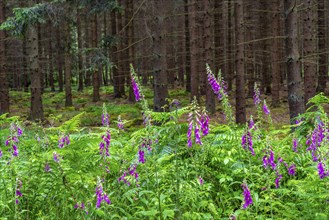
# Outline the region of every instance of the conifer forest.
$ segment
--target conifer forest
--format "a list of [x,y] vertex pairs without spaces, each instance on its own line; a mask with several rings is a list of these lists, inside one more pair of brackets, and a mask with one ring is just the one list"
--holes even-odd
[[25,0],[0,0],[0,220],[21,219],[50,219],[122,219],[227,220],[258,219],[329,220],[329,58],[329,0]]

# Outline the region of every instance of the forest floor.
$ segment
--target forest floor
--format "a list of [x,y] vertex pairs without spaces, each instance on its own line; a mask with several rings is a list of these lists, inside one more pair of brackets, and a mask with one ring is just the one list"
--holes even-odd
[[[101,87],[101,100],[95,103],[91,101],[92,97],[92,88],[86,88],[82,93],[72,89],[73,97],[73,106],[69,107],[65,107],[65,96],[64,92],[55,92],[45,91],[43,98],[44,113],[46,119],[43,124],[46,126],[56,126],[78,114],[81,112],[86,112],[81,123],[81,127],[91,127],[101,125],[101,118],[103,103],[105,103],[109,112],[111,121],[116,121],[119,115],[126,121],[125,127],[128,128],[138,126],[142,124],[142,119],[140,113],[140,107],[138,104],[128,102],[126,98],[115,99],[110,95],[113,94],[113,89],[109,87]],[[30,93],[19,91],[10,91],[10,107],[10,116],[18,116],[24,121],[28,122],[28,117],[30,109]],[[289,124],[289,112],[286,92],[282,92],[281,97],[281,101],[278,107],[273,108],[271,105],[271,100],[270,96],[262,95],[261,99],[265,99],[270,109],[273,122],[276,126],[280,126]],[[182,89],[171,89],[169,92],[169,99],[177,99],[181,104],[181,106],[187,106],[189,103],[189,93]],[[249,119],[251,115],[256,116],[256,110],[252,98],[246,98],[246,107],[247,119]],[[218,122],[224,123],[224,116],[222,112],[220,102],[216,100],[216,113],[210,118]],[[147,88],[143,91],[151,109],[153,104],[153,95],[151,89]],[[229,94],[230,103],[233,107],[235,104],[235,99],[234,94]],[[200,101],[204,103],[205,99]]]

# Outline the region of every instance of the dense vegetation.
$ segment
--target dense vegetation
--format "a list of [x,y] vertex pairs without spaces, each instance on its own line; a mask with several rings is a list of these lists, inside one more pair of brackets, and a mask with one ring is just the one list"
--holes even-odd
[[[275,127],[272,123],[270,110],[259,94],[259,89],[255,85],[253,115],[245,126],[238,126],[234,121],[223,82],[220,78],[216,79],[208,68],[209,83],[222,104],[227,123],[219,123],[208,116],[206,110],[195,101],[183,106],[177,99],[169,101],[168,111],[160,113],[151,111],[148,106],[149,98],[141,87],[132,69],[132,79],[134,92],[138,105],[126,107],[118,111],[116,107],[110,107],[104,104],[94,117],[100,126],[87,127],[81,126],[86,117],[87,112],[82,112],[60,124],[54,116],[51,123],[44,126],[28,122],[17,117],[7,117],[3,114],[0,119],[1,155],[0,215],[4,219],[145,219],[273,219],[328,219],[328,176],[327,161],[329,138],[329,121],[324,109],[329,103],[329,99],[321,94],[310,99],[310,110],[297,118],[296,124],[291,126]],[[136,109],[141,109],[140,122],[130,120]],[[119,113],[127,112],[117,117]]]

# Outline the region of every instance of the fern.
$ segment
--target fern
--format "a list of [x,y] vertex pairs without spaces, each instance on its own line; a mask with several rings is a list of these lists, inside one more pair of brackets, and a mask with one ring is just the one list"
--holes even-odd
[[75,116],[69,120],[63,123],[59,128],[60,130],[70,132],[78,131],[79,128],[81,123],[81,117],[86,113],[84,112],[81,113]]

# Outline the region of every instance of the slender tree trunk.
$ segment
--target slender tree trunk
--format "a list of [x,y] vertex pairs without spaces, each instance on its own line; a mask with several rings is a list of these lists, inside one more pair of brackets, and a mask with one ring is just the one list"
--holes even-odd
[[[134,19],[132,19],[133,15],[134,8],[134,4],[133,0],[127,0],[126,20],[126,21],[130,22],[127,28],[128,28],[127,32],[127,43],[129,48],[128,49],[128,56],[127,67],[129,68],[130,63],[134,65],[132,66],[135,66],[135,47],[133,46],[134,32]],[[129,87],[129,91],[128,100],[129,102],[133,102],[134,100],[134,95],[129,72],[127,75],[127,83]],[[131,71],[128,68],[128,72]]]
[[81,14],[81,10],[77,9],[77,30],[78,48],[78,91],[83,91],[83,61],[82,50],[83,46],[82,39],[82,29]]
[[153,0],[152,2],[153,6],[152,10],[153,16],[153,21],[151,26],[152,31],[153,45],[153,62],[154,70],[153,68],[154,88],[154,111],[160,112],[164,111],[163,107],[167,104],[168,91],[167,72],[166,49],[165,40],[164,38],[166,34],[165,24],[166,20],[166,8],[167,0]]
[[[38,33],[37,29],[33,26],[28,26],[26,34],[27,38],[28,50],[28,57],[30,66],[31,84],[31,109],[30,116],[31,120],[41,120],[44,118],[42,100],[42,88],[40,78],[41,78],[41,74],[39,66],[38,45]],[[34,1],[30,1],[30,5],[34,5]]]
[[199,60],[198,53],[198,29],[196,19],[197,15],[196,17],[197,4],[196,0],[190,0],[189,3],[189,19],[190,39],[190,44],[191,64],[191,98],[195,97],[199,100],[199,83],[198,64],[198,58]]
[[72,106],[72,90],[71,86],[72,70],[72,56],[70,52],[71,46],[71,31],[70,24],[67,22],[66,21],[65,28],[65,72],[65,106]]
[[49,75],[49,83],[52,92],[55,92],[54,77],[53,73],[54,75],[53,60],[53,46],[52,44],[53,40],[52,35],[53,37],[52,31],[53,33],[53,27],[51,23],[48,23],[48,53]]
[[23,44],[22,48],[23,52],[23,61],[22,59],[23,65],[22,64],[23,68],[23,72],[24,70],[23,77],[23,82],[24,92],[28,92],[29,90],[29,72],[27,64],[27,56],[28,58],[27,49],[27,43],[26,34],[23,38]]
[[228,0],[227,3],[227,21],[225,30],[227,31],[227,43],[226,41],[227,49],[227,55],[226,53],[227,58],[226,65],[226,69],[225,67],[226,72],[223,72],[224,76],[227,80],[228,86],[228,90],[231,91],[232,89],[233,80],[235,75],[234,71],[233,62],[234,58],[233,57],[233,37],[234,37],[233,33],[233,29],[234,25],[232,21],[232,17],[231,13],[233,4],[232,5],[232,0]]
[[300,58],[298,44],[298,27],[297,0],[284,0],[285,20],[285,30],[286,38],[285,42],[286,52],[287,72],[288,96],[288,100],[290,116],[291,123],[294,124],[293,118],[305,112],[305,104],[303,91],[302,84],[302,80],[300,70]]
[[[6,50],[5,43],[5,32],[2,30],[0,30],[0,115],[9,112],[9,90],[5,63],[6,65],[6,55],[5,48]],[[5,20],[5,6],[3,1],[0,1],[0,23],[4,22]]]
[[[114,94],[114,98],[121,98],[122,96],[122,94],[120,92],[120,83],[118,67],[119,58],[118,55],[118,47],[117,43],[112,46],[112,61],[115,65],[112,68],[111,73],[112,71],[113,80]],[[112,36],[117,36],[117,19],[116,12],[112,12],[111,15],[112,34]]]
[[243,0],[237,0],[235,4],[235,11],[236,43],[236,75],[237,73],[236,82],[236,123],[243,124],[246,122],[245,100],[244,77],[244,33],[243,10]]
[[62,92],[63,90],[63,70],[64,60],[63,47],[61,39],[62,37],[61,28],[62,27],[58,26],[56,32],[57,51],[57,62],[58,78],[59,92]]
[[189,7],[192,7],[188,5],[189,1],[188,0],[184,0],[184,9],[185,17],[184,15],[185,20],[184,27],[185,45],[185,66],[186,84],[185,82],[186,87],[186,91],[191,92],[191,61],[190,42],[190,35],[189,22],[189,18],[191,15],[187,14],[192,10],[189,10]]
[[280,35],[279,25],[280,19],[280,7],[279,9],[280,0],[273,0],[271,6],[273,12],[271,20],[272,22],[271,28],[272,26],[273,33],[272,37],[273,37],[271,49],[271,55],[272,77],[272,88],[271,92],[272,96],[272,106],[275,107],[279,106],[280,102],[280,97],[279,95],[280,87],[280,39],[278,38]]
[[[213,61],[213,52],[214,50],[213,45],[212,24],[211,4],[211,0],[203,0],[204,16],[204,35],[203,39],[205,44],[204,50],[205,48],[205,55],[206,63],[207,63],[212,67],[210,68],[214,68]],[[210,85],[206,85],[206,109],[211,113],[215,113],[215,106],[216,108],[215,101],[215,96]],[[205,69],[204,71],[203,70],[204,74],[206,73]]]
[[[95,63],[93,64],[95,68],[93,71],[93,102],[96,102],[100,100],[100,95],[99,91],[100,87],[99,78],[99,74],[97,69],[98,65]],[[97,48],[98,35],[97,34],[98,28],[97,18],[97,14],[93,14],[95,15],[92,15],[92,46],[94,50]]]
[[316,93],[316,89],[317,81],[316,83],[317,61],[318,63],[317,56],[317,38],[316,40],[317,34],[317,0],[302,0],[304,10],[303,15],[303,46],[304,52],[303,56],[304,76],[304,80],[305,102],[307,103],[309,99],[313,97]]
[[325,0],[318,0],[318,48],[319,58],[318,81],[317,92],[323,92],[325,91],[328,74],[328,30],[327,28],[328,22],[326,18],[325,9]]
[[124,27],[124,16],[121,14],[123,13],[117,13],[117,32],[121,39],[118,46],[120,51],[117,55],[118,61],[117,66],[118,64],[118,71],[117,80],[118,92],[117,96],[114,97],[119,98],[120,98],[124,96],[125,94],[125,69],[129,69],[127,68],[130,66],[124,67],[125,61],[124,63],[124,59],[126,59],[129,57],[126,57],[125,51],[121,51],[125,46],[125,40],[122,33],[119,32],[121,32],[123,27]]

